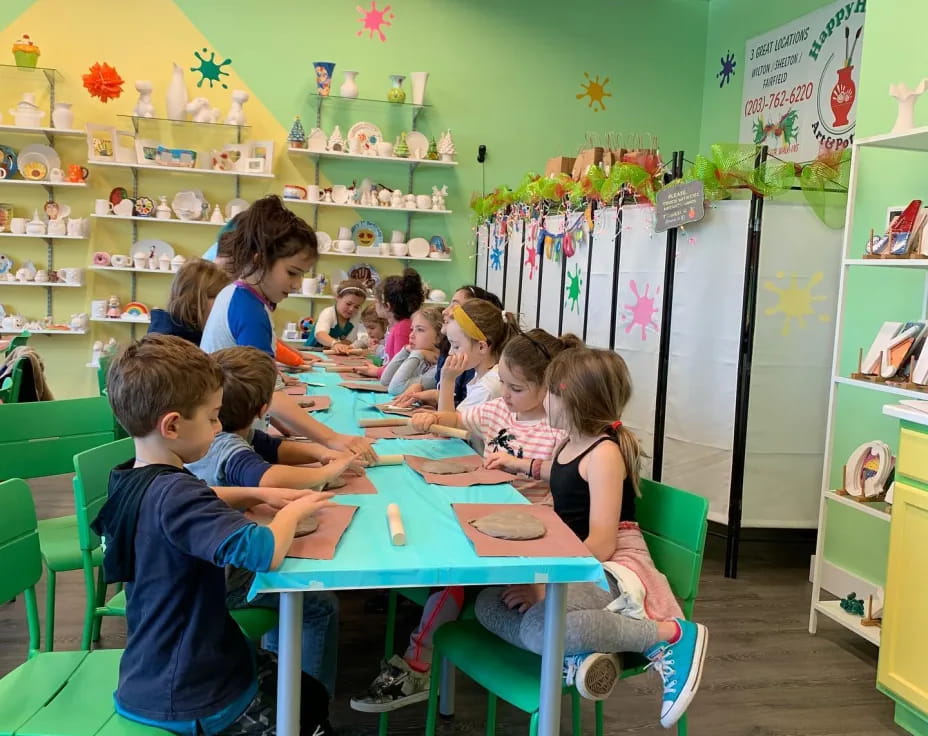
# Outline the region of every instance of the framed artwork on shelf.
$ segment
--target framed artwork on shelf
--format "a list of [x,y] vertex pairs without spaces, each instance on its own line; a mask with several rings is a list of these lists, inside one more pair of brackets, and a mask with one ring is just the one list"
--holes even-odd
[[[251,145],[246,143],[244,144],[230,144],[224,145],[222,149],[223,159],[227,158],[231,162],[231,166],[227,164],[223,163],[220,170],[227,170],[246,171],[246,161],[251,155]],[[212,167],[216,170],[216,164]]]
[[261,159],[263,162],[263,167],[259,169],[252,168],[250,164],[246,162],[246,166],[245,170],[254,173],[267,173],[271,171],[273,161],[274,141],[253,141],[249,145],[248,159]]
[[249,173],[265,173],[266,169],[266,162],[265,158],[252,157],[245,159],[245,171]]
[[151,139],[137,138],[135,141],[135,148],[137,163],[142,164],[155,164],[156,162],[159,143]]
[[116,128],[112,126],[106,126],[89,123],[86,126],[87,135],[88,161],[93,162],[116,162]]

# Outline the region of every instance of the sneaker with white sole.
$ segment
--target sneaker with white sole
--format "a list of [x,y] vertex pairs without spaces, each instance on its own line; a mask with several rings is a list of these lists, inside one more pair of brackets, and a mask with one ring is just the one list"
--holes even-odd
[[430,677],[429,672],[416,672],[400,655],[394,655],[389,661],[381,663],[381,671],[373,681],[364,695],[355,697],[350,700],[350,707],[355,711],[374,713],[389,712],[411,704],[424,701],[428,699]]
[[621,667],[619,657],[615,654],[593,653],[566,656],[564,660],[563,671],[564,680],[567,685],[573,685],[581,696],[594,701],[607,699],[612,692],[619,678]]
[[705,626],[680,619],[675,619],[681,630],[680,638],[672,644],[664,642],[655,645],[644,654],[651,661],[647,667],[657,672],[663,680],[664,689],[660,722],[664,728],[671,728],[685,712],[696,693],[700,683],[707,648],[708,632]]

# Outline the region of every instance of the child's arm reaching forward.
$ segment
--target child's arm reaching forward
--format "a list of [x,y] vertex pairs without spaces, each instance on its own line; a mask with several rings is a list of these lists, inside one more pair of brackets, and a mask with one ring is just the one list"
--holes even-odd
[[496,452],[485,455],[484,466],[489,469],[500,469],[512,473],[521,474],[541,480],[549,481],[552,462],[548,460],[544,460],[528,458],[517,458],[505,452]]
[[282,465],[299,465],[320,462],[325,464],[347,457],[357,461],[358,458],[350,453],[337,452],[317,443],[289,440],[285,440],[280,444],[276,462]]
[[338,459],[318,468],[312,468],[275,464],[268,467],[260,479],[259,486],[263,488],[269,487],[276,488],[310,488],[319,487],[342,475],[347,469],[359,474],[364,472],[353,455],[345,454]]

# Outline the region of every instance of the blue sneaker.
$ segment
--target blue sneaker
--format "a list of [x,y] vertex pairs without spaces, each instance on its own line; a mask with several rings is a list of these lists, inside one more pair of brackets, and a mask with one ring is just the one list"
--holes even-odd
[[681,637],[673,644],[662,642],[654,646],[644,654],[651,661],[647,667],[659,673],[663,681],[664,691],[660,722],[664,728],[671,728],[685,712],[696,693],[700,683],[707,646],[708,632],[705,626],[680,619],[675,619],[681,630]]
[[586,653],[566,656],[563,665],[563,675],[565,682],[568,686],[574,686],[582,697],[592,700],[603,700],[609,697],[618,681],[621,669],[620,661],[617,655],[600,653]]

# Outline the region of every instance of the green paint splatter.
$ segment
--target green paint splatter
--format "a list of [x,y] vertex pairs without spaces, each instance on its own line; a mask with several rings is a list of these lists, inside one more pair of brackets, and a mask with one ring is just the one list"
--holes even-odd
[[582,278],[579,267],[576,264],[574,273],[567,272],[568,284],[567,282],[566,291],[569,310],[579,312],[579,303],[581,296]]
[[[221,81],[221,76],[229,76],[229,73],[223,70],[222,67],[231,63],[231,59],[227,58],[218,64],[215,62],[216,56],[215,52],[211,52],[208,59],[201,55],[199,51],[195,51],[194,55],[201,64],[197,67],[191,67],[189,71],[201,73],[201,78],[197,83],[197,88],[201,87],[205,81],[209,81],[210,88],[213,88],[214,82],[221,84],[222,88],[228,89],[228,85]],[[209,52],[207,48],[202,49],[203,54]]]

